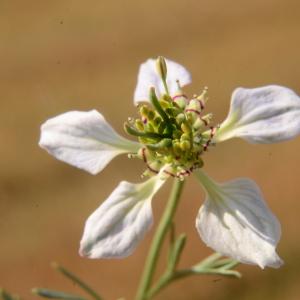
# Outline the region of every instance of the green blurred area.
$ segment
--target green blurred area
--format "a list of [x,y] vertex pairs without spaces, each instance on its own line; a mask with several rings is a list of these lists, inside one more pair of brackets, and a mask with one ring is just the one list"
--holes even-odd
[[[216,124],[226,116],[232,91],[238,86],[253,87],[274,83],[290,87],[300,94],[300,60],[300,2],[291,0],[243,1],[232,0],[142,1],[56,1],[5,1],[0,2],[0,138],[0,285],[28,299],[33,298],[29,293],[31,287],[40,286],[78,293],[79,289],[51,270],[49,263],[54,260],[68,267],[98,289],[108,300],[123,296],[132,299],[150,242],[153,229],[134,254],[125,260],[89,260],[80,258],[77,252],[85,219],[109,194],[122,178],[137,183],[144,167],[141,162],[118,157],[100,175],[92,176],[55,160],[37,146],[40,126],[46,119],[69,110],[87,110],[95,108],[102,112],[121,134],[124,120],[136,113],[132,101],[139,64],[148,58],[163,55],[185,65],[193,74],[193,84],[187,88],[187,94],[199,93],[204,86],[208,86],[210,99],[207,109],[213,113]],[[267,269],[263,271],[254,266],[238,266],[244,275],[241,280],[213,277],[194,277],[175,284],[163,292],[157,299],[272,300],[297,300],[300,293],[299,282],[300,170],[299,139],[275,145],[250,145],[242,141],[230,141],[211,149],[205,158],[205,171],[220,182],[240,176],[251,177],[260,185],[269,205],[282,223],[283,235],[278,250],[286,265],[278,270]],[[177,216],[177,232],[188,232],[188,241],[181,266],[189,266],[212,252],[200,240],[194,228],[195,217],[205,195],[192,178],[188,183]],[[159,218],[169,190],[169,184],[153,200],[155,220]]]

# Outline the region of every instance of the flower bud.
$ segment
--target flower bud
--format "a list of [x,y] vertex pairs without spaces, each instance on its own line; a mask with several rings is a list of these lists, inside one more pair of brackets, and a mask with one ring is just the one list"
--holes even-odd
[[162,108],[166,109],[170,107],[170,106],[169,102],[163,99],[160,99],[159,102]]
[[173,98],[174,103],[176,103],[179,108],[183,110],[184,110],[187,104],[188,104],[188,100],[186,96],[181,93],[183,92],[179,91],[178,94],[176,94]]
[[135,126],[139,131],[143,131],[144,130],[144,126],[143,122],[139,119],[136,119],[135,122]]
[[201,110],[201,102],[200,104],[199,100],[195,99],[191,99],[186,109],[189,110],[194,110],[200,112]]
[[174,140],[172,141],[173,149],[175,154],[178,155],[181,153],[180,143],[179,140]]
[[190,140],[190,135],[187,133],[183,133],[185,134],[182,134],[180,139],[181,141],[186,140]]
[[182,112],[180,115],[179,113],[176,117],[176,120],[179,125],[181,125],[182,122],[185,121],[185,116]]
[[152,123],[154,127],[158,127],[161,123],[162,121],[161,117],[158,116],[156,117],[152,120]]
[[146,128],[147,131],[150,132],[155,132],[155,130],[152,124],[151,123],[147,123]]
[[149,110],[147,116],[149,120],[153,120],[155,116],[155,112],[153,110]]
[[146,105],[142,105],[139,110],[139,112],[143,117],[147,118],[148,116],[149,109],[148,108]]
[[210,113],[204,116],[199,118],[194,122],[193,127],[196,130],[201,130],[205,128],[205,127],[209,125],[209,124],[212,119],[213,115]]
[[183,140],[185,141],[181,141],[180,144],[180,148],[184,151],[189,150],[191,146],[190,142],[187,140]]
[[181,125],[181,128],[184,133],[190,133],[191,131],[191,129],[189,125],[185,122],[184,121]]

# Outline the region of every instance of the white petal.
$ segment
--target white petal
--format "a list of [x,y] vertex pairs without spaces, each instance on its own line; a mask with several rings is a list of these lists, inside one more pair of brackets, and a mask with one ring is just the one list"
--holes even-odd
[[85,170],[93,174],[100,172],[114,157],[122,153],[135,152],[139,149],[139,144],[126,139],[117,134],[100,113],[95,110],[85,112],[71,111],[48,120],[41,126],[41,135],[39,145],[46,150],[52,155],[58,159],[77,167]]
[[238,137],[242,138],[252,143],[272,143],[292,139],[300,133],[300,98],[290,89],[284,87],[273,85],[251,89],[239,88],[234,91],[232,95],[230,110],[227,119],[223,122],[214,139],[215,142],[223,141],[231,138]]
[[244,263],[251,264],[256,264],[263,268],[267,266],[276,268],[281,266],[283,262],[277,254],[275,248],[280,238],[281,232],[280,224],[277,219],[272,213],[265,202],[258,186],[252,180],[241,178],[222,184],[218,184],[214,182],[203,173],[197,172],[196,174],[206,191],[207,195],[205,202],[199,211],[196,221],[196,227],[201,237],[205,243],[216,251],[222,254],[233,258]]
[[80,255],[92,258],[122,258],[130,255],[135,249],[138,244],[143,238],[145,234],[150,228],[153,221],[151,203],[152,198],[165,181],[156,176],[143,183],[137,184],[133,184],[125,181],[121,182],[113,192],[87,220],[80,246]]
[[[138,80],[134,95],[134,103],[137,104],[144,101],[149,101],[149,93],[150,87],[155,87],[156,92],[158,96],[165,93],[164,87],[161,79],[157,72],[156,67],[156,59],[149,59],[141,65],[138,74]],[[165,59],[167,66],[167,84],[169,89],[170,95],[174,95],[178,89],[177,85],[176,80],[179,80],[181,87],[191,83],[191,76],[187,69],[181,65],[171,60]]]

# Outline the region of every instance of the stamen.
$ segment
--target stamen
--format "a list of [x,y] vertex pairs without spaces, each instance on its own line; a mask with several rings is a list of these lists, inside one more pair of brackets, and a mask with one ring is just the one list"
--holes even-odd
[[205,118],[201,117],[200,116],[200,120],[205,124],[203,125],[208,126],[209,123]]
[[208,94],[208,88],[207,86],[205,87],[204,88],[201,94],[197,97],[195,97],[198,101],[200,105],[201,109],[201,111],[204,110],[206,102],[208,101],[207,92]]
[[147,168],[152,172],[156,174],[160,173],[159,172],[159,171],[154,169],[148,164],[147,163]]
[[204,110],[204,106],[205,108],[203,101],[201,99],[197,99],[199,102],[201,110]]
[[139,156],[135,153],[128,153],[127,156],[129,159],[136,158]]
[[216,132],[217,128],[218,127],[210,127],[210,137],[206,143],[203,148],[204,151],[207,151],[207,149],[211,143],[212,140]]
[[179,98],[186,98],[184,99],[188,100],[188,97],[184,94],[178,94],[172,97],[172,99],[173,101]]
[[163,170],[164,173],[173,177],[176,177],[176,175],[166,170]]
[[[207,95],[207,86],[200,95],[194,95],[191,100],[183,93],[179,81],[177,81],[178,91],[176,95],[171,96],[165,94],[158,99],[154,87],[150,88],[150,101],[152,106],[143,105],[139,106],[140,118],[134,120],[130,117],[124,125],[126,132],[138,138],[140,143],[143,145],[137,153],[128,153],[129,158],[137,157],[146,163],[146,169],[142,176],[152,176],[155,174],[166,177],[174,177],[183,180],[195,170],[203,166],[203,162],[200,156],[213,144],[213,140],[217,127],[208,127],[212,118],[212,114],[201,115],[208,98]],[[159,66],[162,76],[164,72],[163,61],[159,61]]]
[[197,114],[198,115],[202,114],[201,113],[200,111],[193,109],[186,109],[185,112],[193,112]]
[[178,173],[179,178],[181,176],[188,176],[192,173],[188,170],[185,170]]
[[147,165],[147,159],[146,155],[145,151],[146,153],[146,148],[142,148],[142,154],[143,160]]
[[128,117],[127,121],[128,119],[128,123],[133,124],[134,123],[134,119],[132,117]]

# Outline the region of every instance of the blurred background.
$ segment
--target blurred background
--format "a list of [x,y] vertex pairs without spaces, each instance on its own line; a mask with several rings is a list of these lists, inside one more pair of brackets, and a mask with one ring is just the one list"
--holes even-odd
[[[0,285],[28,299],[37,298],[30,294],[30,288],[37,286],[64,290],[75,293],[81,293],[78,288],[50,268],[50,261],[57,261],[87,281],[107,299],[115,299],[122,296],[132,300],[155,227],[132,256],[123,260],[87,260],[78,256],[78,247],[85,220],[110,193],[120,180],[139,181],[144,167],[142,162],[118,157],[99,175],[93,176],[56,160],[38,147],[40,125],[48,118],[70,110],[89,110],[94,108],[102,112],[115,129],[122,133],[122,124],[128,117],[137,115],[132,101],[139,64],[148,58],[163,55],[186,66],[193,74],[193,84],[186,89],[188,94],[199,93],[204,86],[208,86],[210,100],[206,109],[214,113],[214,121],[219,122],[227,115],[231,93],[236,86],[255,87],[274,83],[290,87],[300,94],[300,4],[298,0],[261,0],[241,1],[236,0],[136,1],[72,1],[2,0],[0,4],[0,138]],[[209,151],[205,158],[205,171],[217,180],[224,181],[240,176],[251,177],[259,184],[269,205],[281,221],[283,233],[278,250],[286,264],[279,270],[267,269],[263,271],[254,266],[239,265],[238,269],[244,274],[241,280],[207,276],[191,278],[175,283],[159,295],[156,299],[203,299],[226,300],[230,299],[249,300],[271,299],[290,300],[299,299],[300,238],[299,234],[300,188],[300,138],[292,141],[271,145],[250,145],[243,141],[235,140],[221,144]],[[194,228],[195,216],[205,196],[197,182],[191,179],[188,183],[176,217],[178,232],[188,232],[188,241],[181,264],[188,267],[212,252],[200,240]],[[153,200],[156,225],[168,194],[170,185],[166,185]],[[164,256],[159,269],[164,267]]]

